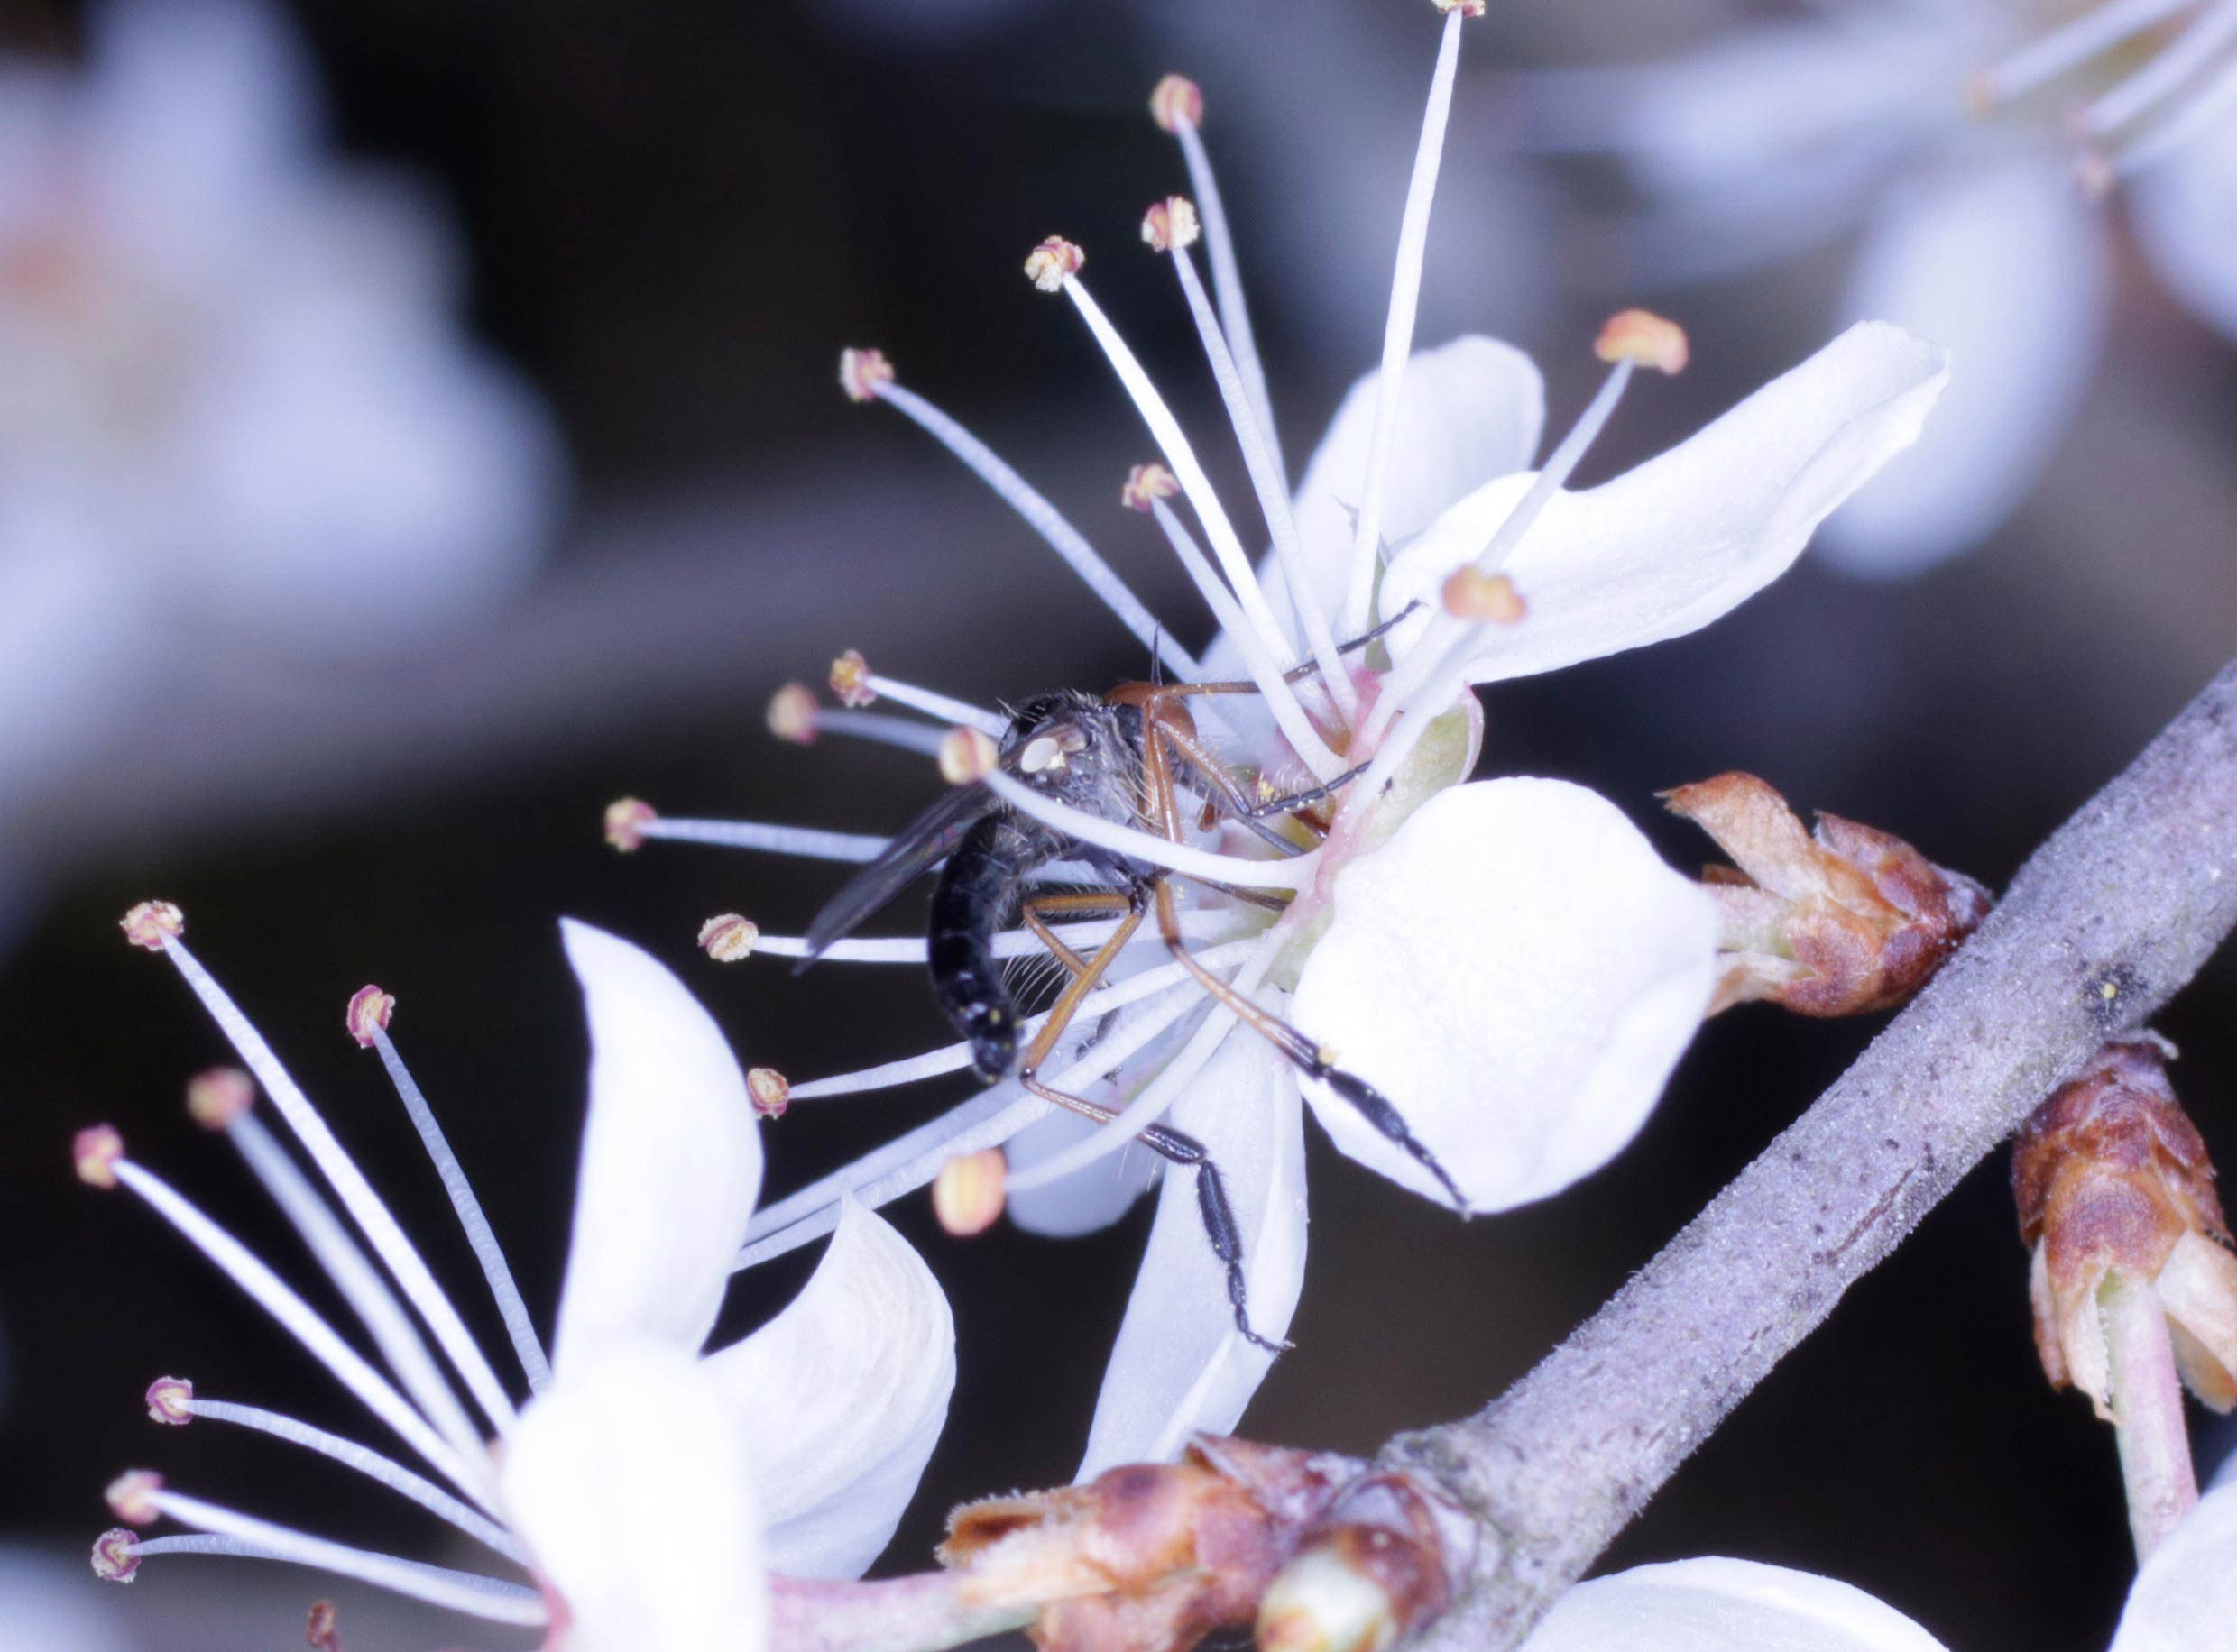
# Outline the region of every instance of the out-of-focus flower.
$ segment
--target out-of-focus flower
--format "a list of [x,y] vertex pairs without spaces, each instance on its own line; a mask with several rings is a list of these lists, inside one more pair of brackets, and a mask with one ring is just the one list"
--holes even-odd
[[264,651],[319,655],[392,649],[462,622],[519,587],[552,526],[563,467],[552,426],[531,393],[459,332],[460,261],[438,210],[404,177],[336,162],[322,152],[317,93],[299,44],[282,15],[258,0],[109,0],[91,13],[88,64],[80,71],[22,58],[0,62],[0,792],[27,808],[40,772],[89,745],[143,695]]
[[[1193,955],[1157,968],[1116,969],[1035,1074],[1037,1094],[1008,1075],[988,1095],[771,1207],[754,1222],[749,1263],[826,1231],[842,1196],[878,1202],[933,1180],[945,1162],[1013,1138],[1008,1207],[1024,1225],[1074,1234],[1112,1221],[1146,1185],[1146,1138],[1173,1166],[1106,1383],[1082,1472],[1172,1455],[1193,1430],[1226,1431],[1265,1375],[1299,1296],[1305,1246],[1302,1110],[1309,1104],[1340,1150],[1423,1196],[1484,1212],[1547,1196],[1597,1168],[1635,1133],[1709,1002],[1717,974],[1715,911],[1611,803],[1576,785],[1527,777],[1469,784],[1483,730],[1472,688],[1692,632],[1783,573],[1826,516],[1917,434],[1947,375],[1943,351],[1884,323],[1858,326],[1681,445],[1599,488],[1564,486],[1638,369],[1682,366],[1683,333],[1639,311],[1616,317],[1599,342],[1606,382],[1538,471],[1543,386],[1527,357],[1487,337],[1412,353],[1413,304],[1467,5],[1441,2],[1447,14],[1393,283],[1384,367],[1357,384],[1292,493],[1215,185],[1198,131],[1202,95],[1177,76],[1155,88],[1152,114],[1183,145],[1197,210],[1153,206],[1144,237],[1172,262],[1220,389],[1275,548],[1257,567],[1179,423],[1085,283],[1083,249],[1052,236],[1026,261],[1034,285],[1071,300],[1138,408],[1164,462],[1134,469],[1122,499],[1155,519],[1222,627],[1204,660],[1183,650],[1079,532],[980,442],[910,389],[875,350],[844,353],[842,388],[907,416],[961,457],[1063,556],[1177,681],[1245,678],[1252,694],[1192,701],[1207,754],[1204,800],[1226,817],[1154,837],[1122,797],[1109,817],[1063,802],[1064,745],[1030,725],[878,674],[858,655],[842,656],[833,684],[846,706],[815,725],[922,748],[930,729],[861,722],[880,697],[1000,743],[982,778],[926,824],[922,870],[978,817],[1007,811],[1084,857],[1021,872],[1107,887],[1161,872],[1195,881],[1179,922]],[[615,807],[629,842],[674,837],[844,860],[877,860],[886,840],[756,823],[666,821],[635,802]],[[794,1106],[953,1071],[980,1060],[967,1043],[859,1073],[791,1084]],[[760,935],[756,956],[923,961],[925,943]],[[1057,956],[1037,932],[994,936],[995,957]],[[1108,922],[1060,932],[1075,962],[1112,933]],[[1243,818],[1251,798],[1282,800],[1275,829]],[[1110,1123],[1050,1114],[1052,1089]],[[1191,252],[1200,234],[1215,278],[1207,287]],[[1210,554],[1174,507],[1186,494]]]
[[1524,1652],[1942,1652],[1941,1643],[1909,1618],[1861,1590],[1833,1579],[1778,1566],[1717,1556],[1637,1567],[1582,1583],[1565,1593],[1524,1644]]
[[1534,79],[1527,121],[1542,148],[1612,151],[1625,158],[1652,204],[1625,231],[1627,281],[1690,281],[1785,256],[1855,228],[1863,233],[1839,314],[1889,317],[1950,347],[1958,369],[1931,443],[1917,447],[1828,528],[1820,550],[1841,566],[1873,576],[1910,574],[1988,536],[2008,517],[2040,475],[2094,372],[2111,298],[2108,219],[2085,195],[2123,179],[2140,243],[2175,293],[2208,322],[2237,338],[2237,62],[2226,51],[2237,14],[2210,0],[2104,0],[2079,7],[2022,0],[1955,0],[1949,5],[1806,7],[1809,14],[1755,24],[1674,62],[1553,73]]
[[[168,1516],[196,1535],[144,1538],[120,1526],[96,1543],[96,1572],[127,1582],[147,1558],[169,1553],[215,1553],[304,1563],[502,1623],[548,1627],[575,1652],[690,1652],[762,1645],[772,1572],[829,1579],[859,1576],[890,1537],[944,1422],[954,1375],[953,1320],[923,1262],[881,1218],[850,1202],[815,1275],[787,1309],[741,1342],[702,1354],[759,1188],[763,1157],[748,1087],[718,1029],[668,971],[634,947],[580,923],[566,925],[566,950],[585,991],[592,1044],[590,1091],[566,1275],[548,1361],[481,1209],[387,1032],[391,999],[370,987],[351,1001],[348,1031],[380,1054],[450,1192],[520,1358],[530,1398],[518,1408],[414,1247],[259,1034],[185,948],[174,908],[126,925],[135,941],[169,954],[272,1098],[357,1229],[356,1236],[253,1115],[247,1081],[200,1082],[201,1119],[228,1132],[380,1347],[386,1372],[359,1355],[276,1275],[100,1128],[80,1135],[77,1159],[87,1181],[127,1187],[218,1264],[423,1461],[434,1478],[297,1419],[198,1394],[183,1378],[161,1378],[146,1395],[155,1421],[232,1423],[302,1446],[407,1497],[534,1579],[539,1587],[346,1547],[170,1490],[154,1473],[127,1473],[111,1488],[112,1507],[131,1526]],[[463,1397],[404,1311],[408,1299],[463,1385]]]
[[2109,1652],[2221,1652],[2237,1642],[2237,1480],[2226,1479],[2209,1491],[2140,1565]]

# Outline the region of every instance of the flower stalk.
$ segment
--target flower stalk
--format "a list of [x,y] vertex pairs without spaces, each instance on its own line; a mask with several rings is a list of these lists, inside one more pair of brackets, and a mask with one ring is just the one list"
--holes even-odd
[[2198,1494],[2184,1411],[2184,1402],[2166,1310],[2153,1285],[2122,1271],[2110,1273],[2097,1295],[2109,1358],[2108,1383],[2132,1536],[2140,1565],[2196,1504]]

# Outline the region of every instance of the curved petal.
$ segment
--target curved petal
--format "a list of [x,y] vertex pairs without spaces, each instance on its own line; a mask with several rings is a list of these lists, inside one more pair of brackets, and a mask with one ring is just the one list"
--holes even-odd
[[539,1574],[565,1603],[568,1652],[701,1652],[714,1647],[756,1652],[766,1644],[769,1605],[749,1450],[738,1419],[695,1359],[670,1347],[643,1345],[604,1346],[529,1406],[506,1446],[500,1483],[510,1524],[529,1544]]
[[[1384,846],[1337,875],[1333,922],[1305,963],[1294,1003],[1294,1023],[1387,1097],[1478,1211],[1501,1209],[1549,1195],[1598,1168],[1636,1133],[1708,1004],[1715,976],[1716,913],[1707,895],[1665,865],[1621,812],[1589,790],[1554,779],[1509,778],[1459,786],[1430,801]],[[1307,1084],[1304,1095],[1339,1150],[1407,1187],[1439,1200],[1447,1197],[1430,1173],[1322,1086]]]
[[1889,194],[1872,225],[1846,296],[1846,314],[1888,317],[1948,347],[1955,364],[1950,390],[1937,410],[1932,436],[1890,463],[1885,478],[1866,489],[1827,526],[1820,554],[1848,571],[1879,577],[1911,574],[1978,541],[1999,527],[2041,474],[2094,374],[2110,306],[2110,268],[2103,225],[2056,155],[2030,152],[1968,161],[1908,180]]
[[592,1048],[588,1104],[569,1253],[557,1322],[555,1365],[562,1376],[604,1345],[651,1340],[695,1354],[711,1328],[759,1189],[762,1151],[742,1076],[718,1027],[675,977],[640,948],[571,919],[561,925],[567,955],[585,992]]
[[2196,315],[2232,339],[2237,339],[2237,111],[2214,124],[2165,160],[2139,175],[2126,192],[2138,237],[2166,286]]
[[2192,1652],[2231,1645],[2231,1626],[2237,1621],[2237,1482],[2212,1489],[2144,1563],[2133,1585],[2109,1652]]
[[[1238,1334],[1224,1265],[1213,1253],[1199,1205],[1199,1173],[1174,1167],[1165,1176],[1152,1233],[1100,1393],[1079,1478],[1085,1479],[1118,1464],[1169,1459],[1194,1430],[1229,1432],[1271,1367],[1273,1356]],[[1239,1028],[1228,1038],[1169,1116],[1171,1125],[1201,1142],[1217,1169],[1240,1237],[1249,1321],[1256,1334],[1275,1342],[1284,1337],[1303,1279],[1306,1216],[1302,1112],[1292,1070],[1260,1037]],[[1280,1014],[1285,995],[1264,988],[1259,1000]]]
[[[1100,1230],[1119,1220],[1158,1179],[1162,1161],[1146,1147],[1133,1146],[1101,1158],[1050,1184],[1009,1196],[1005,1211],[1010,1220],[1022,1229],[1048,1237],[1072,1237]],[[1006,1149],[1012,1170],[1026,1169],[1101,1129],[1100,1124],[1061,1109],[1055,1109],[1010,1139]]]
[[764,1546],[770,1569],[796,1576],[857,1578],[885,1547],[915,1490],[944,1422],[955,1377],[955,1333],[947,1300],[921,1258],[887,1221],[847,1199],[829,1248],[801,1295],[762,1328],[705,1363],[755,1440],[758,1482],[769,1525]]
[[[1681,444],[1596,490],[1556,494],[1505,565],[1530,608],[1519,624],[1479,628],[1468,641],[1468,675],[1479,684],[1541,672],[1689,633],[1717,619],[1786,571],[1824,518],[1914,439],[1948,377],[1948,352],[1887,323],[1861,323]],[[1528,486],[1528,476],[1496,481],[1462,500],[1395,559],[1385,576],[1384,609],[1393,612],[1415,597],[1433,603],[1448,574],[1480,553]],[[1426,621],[1419,617],[1398,633],[1402,650]]]
[[1714,1557],[1643,1566],[1580,1584],[1563,1596],[1524,1643],[1524,1652],[1944,1652],[1940,1643],[1909,1618],[1859,1589],[1826,1577],[1758,1563]]

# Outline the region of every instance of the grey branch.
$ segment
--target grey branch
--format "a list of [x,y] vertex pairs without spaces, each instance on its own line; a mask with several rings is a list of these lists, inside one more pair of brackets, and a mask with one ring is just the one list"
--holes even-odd
[[1837,1083],[1593,1317],[1511,1390],[1469,1418],[1394,1439],[1382,1460],[1440,1484],[1477,1520],[1480,1537],[1452,1608],[1420,1644],[1486,1652],[1514,1646],[1714,1427],[1959,1180],[2109,1037],[2138,1028],[2195,974],[2237,921],[2237,664],[2230,665],[2131,766],[2034,854],[1979,933]]

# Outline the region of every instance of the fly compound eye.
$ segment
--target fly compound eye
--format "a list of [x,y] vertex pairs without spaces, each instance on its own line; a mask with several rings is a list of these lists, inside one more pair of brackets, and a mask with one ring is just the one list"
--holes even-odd
[[1041,735],[1030,739],[1021,751],[1018,761],[1019,771],[1025,776],[1031,776],[1063,768],[1067,762],[1067,748],[1057,736]]

